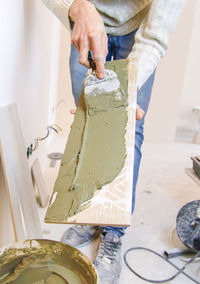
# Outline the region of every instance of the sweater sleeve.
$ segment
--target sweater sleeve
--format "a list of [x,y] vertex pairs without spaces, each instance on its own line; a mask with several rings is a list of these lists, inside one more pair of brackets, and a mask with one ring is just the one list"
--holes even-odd
[[68,15],[69,9],[74,1],[75,0],[42,0],[43,3],[53,12],[64,25],[68,28],[69,17]]
[[129,58],[136,58],[138,63],[138,74],[137,85],[139,89],[145,82],[155,69],[157,65],[160,60],[164,55],[168,47],[169,42],[169,38],[171,34],[175,27],[178,18],[185,4],[186,0],[153,0],[148,14],[144,19],[139,28],[136,34],[135,39],[135,43],[132,51],[129,56]]

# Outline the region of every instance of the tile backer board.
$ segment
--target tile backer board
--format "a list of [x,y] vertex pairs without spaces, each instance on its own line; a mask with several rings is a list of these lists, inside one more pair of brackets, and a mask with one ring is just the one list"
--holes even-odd
[[5,173],[5,169],[3,164],[3,160],[1,148],[1,142],[0,145],[0,247],[1,247],[10,243],[17,240],[17,235],[16,230],[13,213],[9,197],[8,188],[8,184],[6,178],[7,177],[3,174]]
[[[133,172],[134,152],[135,123],[136,101],[137,88],[136,87],[136,62],[125,59],[123,60],[112,61],[106,63],[106,69],[114,70],[118,75],[118,77],[124,89],[128,91],[128,108],[127,106],[128,119],[125,138],[126,144],[126,152],[127,154],[124,166],[120,174],[110,183],[104,186],[94,194],[93,198],[82,204],[81,209],[83,210],[72,217],[67,218],[67,219],[54,216],[54,218],[48,218],[48,209],[46,214],[45,221],[47,223],[85,224],[92,225],[96,224],[101,225],[126,226],[130,226],[131,213],[132,193]],[[50,204],[51,207],[52,202],[57,202],[56,199],[57,193],[54,188]],[[63,197],[62,204],[58,203],[64,211],[65,201]],[[66,146],[66,151],[71,151]],[[72,128],[77,126],[73,123]],[[76,114],[80,111],[78,107]],[[122,70],[122,65],[123,67],[123,73]]]
[[[36,201],[27,159],[26,156],[26,150],[25,146],[16,104],[12,104],[0,108],[0,160],[1,164],[0,169],[0,178],[2,178],[0,185],[0,190],[7,195],[4,199],[7,203],[6,209],[9,213],[13,228],[15,241],[22,240],[29,238],[41,238],[42,234]],[[8,232],[7,238],[9,241],[10,232]],[[5,220],[0,225],[4,224]],[[5,235],[4,238],[6,242]]]

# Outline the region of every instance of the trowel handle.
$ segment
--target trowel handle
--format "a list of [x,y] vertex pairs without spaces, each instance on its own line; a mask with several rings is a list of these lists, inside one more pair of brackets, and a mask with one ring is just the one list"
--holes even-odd
[[96,64],[92,56],[92,54],[90,50],[88,52],[88,60],[90,64],[90,66],[92,69],[93,72],[96,68]]

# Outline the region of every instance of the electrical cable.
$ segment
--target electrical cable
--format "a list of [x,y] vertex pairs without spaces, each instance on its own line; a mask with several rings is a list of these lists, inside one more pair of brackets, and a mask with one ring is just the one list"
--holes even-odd
[[47,128],[47,134],[43,137],[39,137],[34,140],[34,146],[32,147],[32,151],[35,151],[38,147],[39,140],[40,141],[45,140],[50,134],[52,129],[53,130],[57,133],[60,131],[62,131],[62,130],[58,125],[54,124],[50,125],[48,125]]
[[31,144],[27,149],[27,158],[29,158],[29,157],[32,153],[34,151],[38,148],[39,142],[40,141],[44,140],[50,135],[51,131],[52,130],[53,130],[57,133],[63,130],[62,129],[62,128],[55,124],[51,124],[53,125],[48,125],[47,128],[47,134],[43,137],[39,137],[35,139],[34,140],[34,144]]
[[[182,273],[183,274],[192,281],[197,284],[200,284],[200,282],[195,279],[188,274],[183,271],[186,267],[187,265],[191,263],[198,257],[200,257],[200,252],[197,252],[194,257],[193,257],[188,261],[185,264],[182,268],[177,267],[176,265],[158,253],[148,248],[142,247],[135,247],[128,249],[124,254],[124,261],[129,270],[141,279],[148,282],[153,283],[162,283],[170,281],[174,279],[179,275]],[[154,254],[158,256],[164,260],[178,270],[178,272],[173,275],[169,278],[161,280],[158,280],[148,279],[144,277],[133,269],[128,262],[127,257],[128,253],[134,250],[145,250]]]

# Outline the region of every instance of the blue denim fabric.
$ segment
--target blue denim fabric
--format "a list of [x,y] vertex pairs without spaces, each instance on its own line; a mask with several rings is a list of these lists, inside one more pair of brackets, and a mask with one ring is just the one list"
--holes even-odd
[[[123,59],[127,58],[132,49],[133,45],[135,41],[135,35],[136,31],[134,31],[128,35],[120,36],[114,36],[108,35],[108,54],[106,60],[108,61],[118,59]],[[87,68],[83,66],[78,63],[78,52],[72,45],[71,49],[70,62],[70,68],[72,84],[72,90],[76,105],[77,105],[81,94],[82,88],[82,82],[87,72]],[[136,121],[135,142],[134,166],[133,177],[132,203],[132,214],[134,210],[135,200],[135,192],[138,176],[141,157],[141,148],[144,138],[143,131],[145,115],[142,120]],[[137,96],[137,103],[144,111],[146,115],[150,100],[155,73],[155,70],[152,74],[139,90]],[[121,237],[125,232],[126,227],[121,227],[105,226],[104,229],[106,231],[115,231]]]

